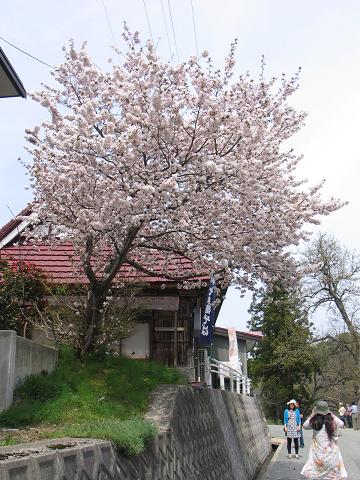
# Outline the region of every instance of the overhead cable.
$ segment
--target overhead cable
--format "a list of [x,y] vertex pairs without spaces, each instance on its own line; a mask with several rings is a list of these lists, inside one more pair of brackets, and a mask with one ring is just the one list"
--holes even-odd
[[[117,45],[116,39],[113,31],[108,13],[104,0],[101,0],[105,14],[109,30],[111,34],[114,45],[115,48]],[[116,51],[119,61],[120,63],[120,56],[118,51]]]
[[146,5],[145,0],[142,0],[145,12],[148,25],[148,26],[150,33],[151,39],[154,46],[154,41],[151,27],[148,13]]
[[175,48],[178,62],[180,61],[179,59],[179,55],[177,46],[176,37],[175,33],[173,20],[170,3],[170,0],[168,0],[168,7],[171,21],[172,29],[174,40]]
[[193,4],[193,0],[190,0],[191,2],[192,17],[193,21],[193,25],[195,41],[196,48],[197,58],[199,58],[199,54],[197,38],[196,28],[195,19]]
[[114,43],[114,46],[116,46],[116,41],[109,17],[106,6],[104,0],[101,0],[105,14],[108,26]]
[[172,60],[173,56],[173,54],[170,39],[167,24],[164,8],[163,4],[163,0],[161,0],[161,6],[162,10],[163,18],[164,21],[166,34],[168,43],[170,55],[170,60]]
[[26,55],[40,63],[51,68],[52,70],[54,67],[54,66],[47,63],[34,56],[20,48],[8,41],[4,38],[0,36],[0,40],[1,40],[7,44],[21,52]]

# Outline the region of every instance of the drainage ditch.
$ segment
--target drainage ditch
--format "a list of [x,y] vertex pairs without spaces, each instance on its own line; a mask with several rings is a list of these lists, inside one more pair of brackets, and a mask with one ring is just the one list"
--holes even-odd
[[277,450],[281,445],[283,442],[281,439],[272,437],[274,438],[271,438],[271,445],[272,449],[270,453],[266,459],[258,473],[254,479],[255,480],[265,480],[265,474],[272,459],[274,455]]

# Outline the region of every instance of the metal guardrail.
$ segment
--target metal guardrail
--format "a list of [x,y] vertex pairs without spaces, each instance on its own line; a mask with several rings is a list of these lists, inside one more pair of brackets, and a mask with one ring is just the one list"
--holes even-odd
[[221,390],[226,390],[230,391],[234,393],[250,395],[251,385],[251,381],[248,377],[244,375],[239,371],[232,368],[224,363],[212,358],[209,359],[210,367],[210,374],[209,376],[211,381],[212,374],[216,374],[219,381]]

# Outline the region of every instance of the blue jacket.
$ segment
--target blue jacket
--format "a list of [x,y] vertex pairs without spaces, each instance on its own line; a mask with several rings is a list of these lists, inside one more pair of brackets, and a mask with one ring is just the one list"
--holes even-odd
[[[287,426],[287,424],[289,420],[289,410],[286,408],[284,411],[284,426]],[[300,413],[298,409],[295,409],[296,424],[299,426],[301,425],[301,422]]]

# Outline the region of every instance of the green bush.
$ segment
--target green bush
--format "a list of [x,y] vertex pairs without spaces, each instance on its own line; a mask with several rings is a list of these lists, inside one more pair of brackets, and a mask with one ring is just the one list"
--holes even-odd
[[19,402],[15,402],[10,408],[0,413],[0,427],[13,428],[19,428],[25,426],[32,426],[39,423],[40,419],[38,415],[42,405],[42,403],[37,400],[24,400]]
[[123,421],[115,419],[104,420],[76,425],[70,425],[61,430],[62,436],[82,438],[87,437],[108,440],[112,441],[118,449],[127,455],[135,455],[140,453],[145,447],[147,442],[151,440],[156,435],[156,429],[151,423],[144,421],[142,418],[136,417],[132,419]]
[[40,402],[44,402],[51,399],[56,397],[60,394],[61,390],[61,386],[55,382],[53,378],[49,378],[49,376],[41,374],[42,375],[32,375],[26,378],[24,382],[16,391],[16,398],[27,400],[39,400]]

